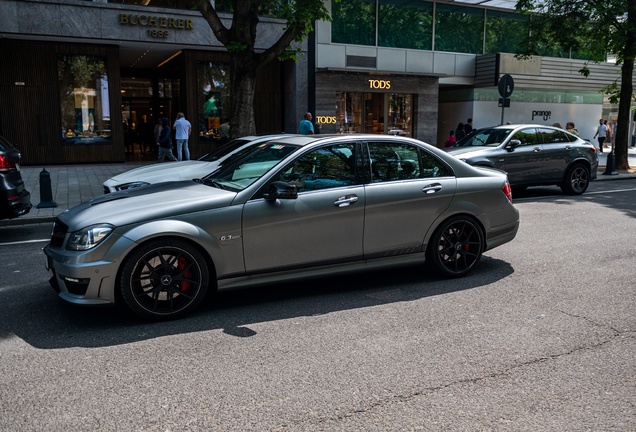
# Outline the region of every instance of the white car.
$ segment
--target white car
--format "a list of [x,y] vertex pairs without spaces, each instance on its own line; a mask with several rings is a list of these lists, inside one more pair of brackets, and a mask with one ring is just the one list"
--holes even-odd
[[103,183],[103,193],[109,193],[161,182],[187,180],[205,177],[227,162],[241,155],[248,149],[261,142],[271,140],[273,135],[265,136],[248,136],[234,140],[197,160],[155,164],[133,169],[109,179]]

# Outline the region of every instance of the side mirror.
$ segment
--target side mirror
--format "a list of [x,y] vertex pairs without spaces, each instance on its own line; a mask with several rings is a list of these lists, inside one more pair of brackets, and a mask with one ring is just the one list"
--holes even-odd
[[509,151],[513,151],[516,148],[521,145],[521,144],[520,140],[511,140],[506,144],[505,149]]
[[263,194],[263,196],[266,200],[287,199],[296,199],[298,195],[296,186],[292,184],[280,181],[275,181],[270,185],[267,193]]

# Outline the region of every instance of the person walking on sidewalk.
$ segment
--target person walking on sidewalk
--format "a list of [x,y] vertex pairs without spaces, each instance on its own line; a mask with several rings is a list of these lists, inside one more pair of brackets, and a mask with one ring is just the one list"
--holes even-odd
[[177,149],[176,147],[178,161],[182,160],[182,148],[183,150],[183,154],[185,157],[183,160],[190,160],[190,154],[188,144],[188,140],[191,133],[191,123],[185,119],[184,113],[178,112],[176,120],[173,127],[176,131]]
[[158,148],[158,161],[159,163],[163,162],[166,157],[170,160],[177,161],[177,159],[172,153],[172,147],[171,130],[169,124],[169,119],[164,117],[162,120],[162,127],[157,144]]
[[596,134],[594,135],[593,139],[597,137],[598,134],[599,149],[600,153],[603,153],[603,145],[606,139],[608,132],[608,127],[604,124],[602,119],[600,119]]
[[314,133],[314,128],[312,122],[311,124],[312,117],[312,113],[308,112],[304,114],[304,119],[300,122],[299,127],[299,133],[302,135],[313,135]]

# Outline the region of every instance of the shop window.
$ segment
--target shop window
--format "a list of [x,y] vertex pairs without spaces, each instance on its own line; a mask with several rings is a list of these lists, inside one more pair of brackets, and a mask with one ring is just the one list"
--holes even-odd
[[111,144],[109,92],[108,78],[106,70],[106,61],[104,57],[60,55],[58,59],[58,74],[61,110],[62,137],[64,144]]
[[527,16],[521,14],[490,10],[486,10],[486,17],[485,52],[487,54],[500,53],[516,53],[518,46],[520,46],[527,35],[525,31],[526,28]]
[[230,83],[229,64],[212,62],[200,62],[197,64],[198,112],[198,122],[199,138],[200,142],[212,142],[221,138],[220,133],[220,126],[224,119],[229,117],[230,107]]
[[342,0],[339,2],[332,2],[332,43],[342,43],[375,46],[375,28],[376,6],[375,1],[357,0]]
[[363,129],[362,106],[362,93],[338,92],[336,94],[336,133],[362,133]]
[[379,0],[378,25],[378,46],[431,50],[432,42],[433,3],[416,0]]
[[413,96],[402,94],[365,93],[336,92],[336,133],[357,133],[384,134],[400,136],[412,136],[412,122]]
[[483,50],[484,9],[473,8],[440,3],[436,3],[435,26],[435,50],[440,51],[481,54]]
[[388,135],[408,136],[412,136],[412,95],[396,94],[390,94],[388,100]]

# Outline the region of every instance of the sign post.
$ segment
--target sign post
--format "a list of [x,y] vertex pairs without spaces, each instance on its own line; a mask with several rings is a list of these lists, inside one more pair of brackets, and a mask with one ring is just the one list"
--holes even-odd
[[504,125],[504,111],[505,107],[510,107],[510,101],[509,96],[513,93],[514,87],[514,81],[511,75],[505,73],[500,79],[498,85],[499,94],[503,97],[499,100],[499,104],[502,108],[501,124]]

